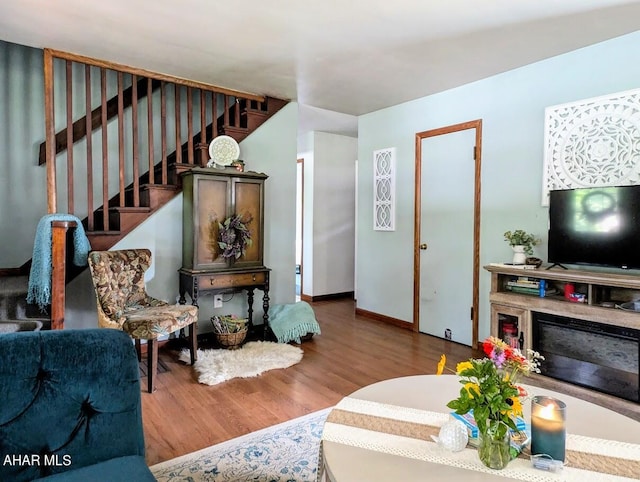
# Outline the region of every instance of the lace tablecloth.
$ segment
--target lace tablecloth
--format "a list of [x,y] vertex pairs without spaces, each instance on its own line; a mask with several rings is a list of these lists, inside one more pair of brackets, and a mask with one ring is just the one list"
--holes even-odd
[[431,435],[437,436],[440,426],[450,419],[450,414],[412,408],[349,397],[345,397],[330,413],[325,424],[322,436],[319,475],[318,479],[322,481],[332,480],[327,470],[322,448],[326,441],[377,453],[393,455],[399,457],[489,474],[512,480],[535,482],[604,482],[640,480],[640,444],[569,434],[566,442],[567,452],[565,466],[560,472],[552,473],[533,468],[529,459],[525,457],[512,460],[505,469],[498,471],[487,468],[479,460],[476,449],[469,447],[459,452],[450,452],[432,441]]

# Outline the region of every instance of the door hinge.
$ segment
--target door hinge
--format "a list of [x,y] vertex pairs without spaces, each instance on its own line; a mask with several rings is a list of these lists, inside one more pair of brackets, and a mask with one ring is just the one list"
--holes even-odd
[[477,160],[477,146],[473,146],[473,159],[476,160]]
[[473,320],[474,318],[474,309],[472,305],[470,308],[470,319]]

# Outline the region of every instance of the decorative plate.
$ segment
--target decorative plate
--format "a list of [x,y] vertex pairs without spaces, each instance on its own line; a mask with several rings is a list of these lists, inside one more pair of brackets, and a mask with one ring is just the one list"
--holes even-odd
[[215,164],[223,166],[229,166],[231,163],[239,158],[240,152],[239,144],[231,136],[222,135],[214,138],[211,142],[208,149],[210,158]]

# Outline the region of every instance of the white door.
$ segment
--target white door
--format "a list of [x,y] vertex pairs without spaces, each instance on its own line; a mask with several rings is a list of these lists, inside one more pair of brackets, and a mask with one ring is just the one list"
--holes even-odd
[[473,157],[476,129],[467,129],[421,139],[421,191],[420,242],[427,249],[420,249],[419,273],[420,279],[419,302],[419,331],[442,338],[449,338],[464,345],[471,345],[473,336],[473,321],[472,317],[473,291],[475,161]]

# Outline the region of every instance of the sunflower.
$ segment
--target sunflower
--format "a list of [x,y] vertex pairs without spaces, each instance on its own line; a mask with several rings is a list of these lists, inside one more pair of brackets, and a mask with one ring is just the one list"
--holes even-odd
[[473,367],[472,363],[469,361],[464,361],[466,362],[461,362],[457,364],[456,369],[456,374],[459,375],[464,371],[470,369],[474,368]]
[[474,398],[474,393],[475,391],[475,395],[481,395],[480,387],[477,383],[469,382],[462,387],[468,392],[468,394],[470,398]]
[[512,418],[524,415],[523,414],[523,410],[521,401],[518,395],[507,399],[507,403],[511,406],[511,409],[506,414]]

